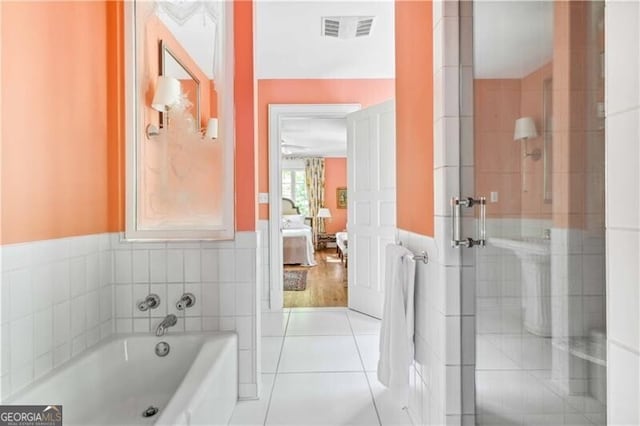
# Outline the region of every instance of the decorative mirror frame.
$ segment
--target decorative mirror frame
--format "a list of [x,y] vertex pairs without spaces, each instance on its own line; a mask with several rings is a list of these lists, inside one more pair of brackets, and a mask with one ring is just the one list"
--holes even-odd
[[234,76],[233,2],[221,1],[221,8],[223,15],[220,20],[222,29],[216,38],[217,47],[221,53],[218,57],[222,60],[220,68],[221,75],[216,77],[216,85],[220,90],[218,110],[219,114],[219,138],[215,143],[224,143],[222,163],[229,167],[224,172],[224,178],[221,213],[223,218],[221,225],[193,230],[175,229],[149,230],[139,229],[137,217],[138,163],[142,144],[154,142],[143,137],[144,131],[140,126],[144,121],[144,112],[140,105],[139,87],[142,83],[140,70],[143,65],[136,62],[139,53],[136,44],[136,5],[139,0],[124,2],[124,46],[125,108],[125,176],[126,186],[125,209],[125,226],[124,239],[131,241],[173,241],[232,240],[235,234],[235,137],[234,98],[233,80]]
[[543,144],[543,200],[546,205],[552,203],[552,156],[553,148],[552,144],[553,138],[553,128],[552,124],[553,120],[552,114],[553,78],[548,78],[543,81],[542,95],[543,94],[542,128]]
[[[159,68],[162,75],[166,75],[166,67],[165,54],[170,55],[196,83],[197,90],[196,91],[196,105],[194,105],[195,115],[198,129],[202,126],[200,111],[201,110],[200,105],[201,101],[200,96],[200,81],[194,74],[174,52],[170,48],[164,40],[161,40],[159,44]],[[159,111],[159,120],[160,128],[164,127],[164,113]]]

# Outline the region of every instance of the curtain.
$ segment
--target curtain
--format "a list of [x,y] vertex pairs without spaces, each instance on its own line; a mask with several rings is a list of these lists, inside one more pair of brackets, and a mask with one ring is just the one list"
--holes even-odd
[[307,158],[305,161],[305,173],[307,193],[309,204],[309,215],[313,218],[312,223],[312,230],[314,245],[317,243],[317,235],[324,232],[324,220],[316,218],[320,208],[324,207],[325,169],[325,163],[324,158]]

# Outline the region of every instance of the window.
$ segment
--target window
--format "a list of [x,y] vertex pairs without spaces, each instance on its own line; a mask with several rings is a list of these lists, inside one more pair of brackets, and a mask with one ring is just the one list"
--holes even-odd
[[307,196],[305,170],[303,169],[282,169],[282,197],[292,199],[299,209],[301,214],[308,216],[309,212],[309,204]]

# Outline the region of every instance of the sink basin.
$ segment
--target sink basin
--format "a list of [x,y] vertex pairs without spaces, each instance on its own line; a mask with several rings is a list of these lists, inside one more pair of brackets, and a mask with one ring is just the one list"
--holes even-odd
[[539,336],[551,337],[551,309],[550,286],[550,239],[528,237],[522,238],[488,238],[488,244],[511,251],[521,260],[521,270],[523,317],[524,326],[527,331]]
[[529,255],[546,256],[550,256],[550,240],[541,238],[531,237],[525,237],[523,238],[489,238],[488,241],[490,245],[501,248],[512,250],[519,257]]

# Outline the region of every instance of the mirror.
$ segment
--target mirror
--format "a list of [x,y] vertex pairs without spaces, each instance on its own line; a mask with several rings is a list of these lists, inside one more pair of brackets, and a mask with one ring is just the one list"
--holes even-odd
[[125,49],[132,66],[127,66],[128,111],[127,116],[127,206],[125,238],[132,240],[206,240],[231,239],[234,235],[234,194],[233,37],[228,32],[232,27],[232,3],[221,1],[193,1],[173,0],[153,1],[138,0],[125,3],[130,24],[125,42],[132,48]]
[[[195,118],[200,118],[200,81],[192,71],[178,58],[177,54],[173,52],[164,40],[160,42],[160,75],[167,76],[177,79],[180,83],[183,92],[191,105],[189,109],[193,111],[192,114],[194,121],[194,129],[199,129],[203,125]],[[160,126],[163,127],[164,123],[164,113],[160,111]]]

